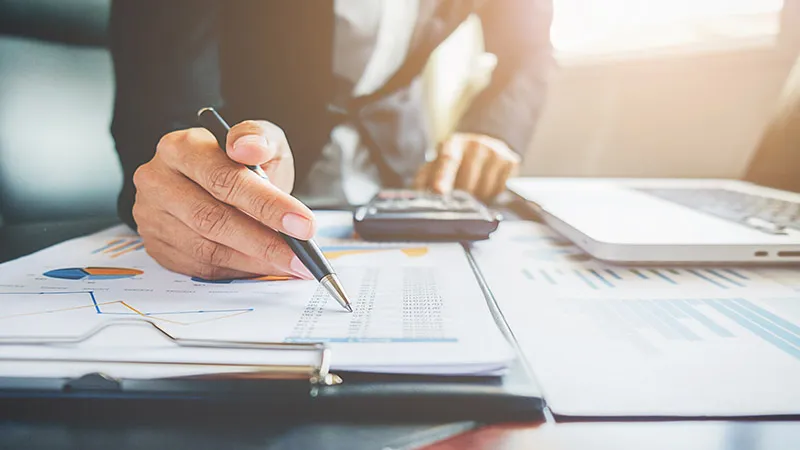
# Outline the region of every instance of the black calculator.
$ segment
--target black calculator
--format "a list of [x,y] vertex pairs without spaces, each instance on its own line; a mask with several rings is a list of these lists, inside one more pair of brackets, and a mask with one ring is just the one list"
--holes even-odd
[[462,191],[454,191],[449,194],[437,194],[429,192],[412,190],[384,190],[379,193],[366,205],[359,208],[354,214],[354,229],[362,239],[376,241],[473,241],[487,239],[497,228],[501,217],[490,210],[471,195]]

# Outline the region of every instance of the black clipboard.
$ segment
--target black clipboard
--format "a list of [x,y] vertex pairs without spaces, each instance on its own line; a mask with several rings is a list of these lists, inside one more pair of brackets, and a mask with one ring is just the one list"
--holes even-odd
[[[111,321],[79,337],[35,339],[27,338],[27,345],[50,345],[55,340],[68,343],[88,339],[110,327],[124,324],[148,327],[179,346],[225,348],[261,348],[277,350],[315,352],[317,363],[309,366],[240,365],[243,372],[175,378],[143,379],[116,379],[100,373],[90,372],[78,378],[36,378],[0,377],[0,411],[39,416],[43,413],[96,416],[123,412],[128,416],[139,414],[168,417],[209,412],[286,419],[428,421],[468,420],[483,422],[543,420],[544,403],[540,389],[466,244],[465,252],[497,325],[515,350],[517,357],[503,376],[430,376],[354,373],[333,373],[330,369],[331,349],[322,344],[296,344],[190,340],[176,338],[146,319]],[[102,361],[120,364],[171,364],[162,362],[125,361],[122,357],[117,361]],[[0,343],[19,345],[19,340]],[[0,364],[9,364],[12,360],[0,360]]]

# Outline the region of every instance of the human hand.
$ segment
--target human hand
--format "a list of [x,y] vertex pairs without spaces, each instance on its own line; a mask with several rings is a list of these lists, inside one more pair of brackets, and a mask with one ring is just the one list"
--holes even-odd
[[441,145],[437,159],[424,165],[415,179],[415,189],[430,189],[438,193],[447,193],[454,189],[464,190],[485,201],[491,200],[505,189],[506,180],[517,170],[521,158],[502,141],[485,135],[465,133],[456,133]]
[[[133,179],[137,192],[132,212],[147,252],[164,267],[177,272],[206,279],[240,278],[261,275],[286,275],[304,278],[313,277],[274,230],[305,240],[313,236],[315,229],[314,214],[304,205],[289,194],[294,182],[293,156],[283,131],[275,125],[264,121],[245,121],[233,126],[227,136],[226,155],[221,151],[213,135],[205,129],[195,128],[168,133],[159,141],[154,159],[136,169]],[[242,165],[260,165],[269,177],[267,182]]]

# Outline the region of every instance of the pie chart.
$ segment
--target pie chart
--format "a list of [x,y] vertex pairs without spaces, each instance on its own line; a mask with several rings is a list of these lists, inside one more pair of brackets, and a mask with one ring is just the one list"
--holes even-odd
[[101,267],[89,267],[85,268],[65,268],[52,270],[44,273],[44,276],[52,278],[68,280],[108,280],[130,278],[143,274],[143,271],[135,269],[125,268]]

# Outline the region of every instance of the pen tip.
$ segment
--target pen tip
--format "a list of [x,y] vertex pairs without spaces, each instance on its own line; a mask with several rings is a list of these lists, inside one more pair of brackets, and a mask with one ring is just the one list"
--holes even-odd
[[353,312],[351,304],[346,293],[345,292],[341,283],[334,273],[324,276],[320,281],[320,283],[329,293],[343,308],[352,313]]

